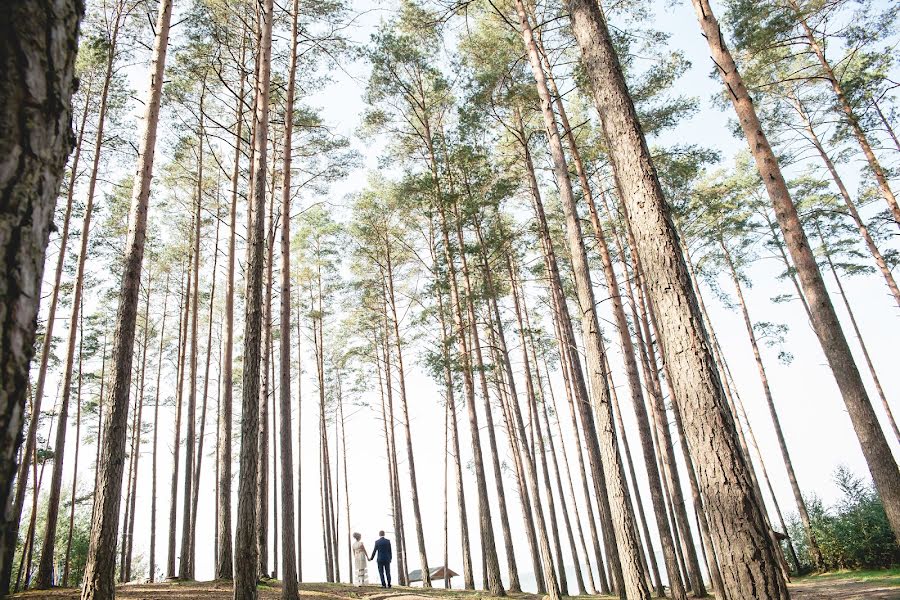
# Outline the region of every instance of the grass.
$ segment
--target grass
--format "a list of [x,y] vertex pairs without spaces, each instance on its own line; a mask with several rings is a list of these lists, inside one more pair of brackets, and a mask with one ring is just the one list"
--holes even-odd
[[845,570],[814,574],[796,578],[796,583],[836,580],[845,580],[857,582],[876,583],[893,587],[900,587],[900,567],[896,568],[869,570]]

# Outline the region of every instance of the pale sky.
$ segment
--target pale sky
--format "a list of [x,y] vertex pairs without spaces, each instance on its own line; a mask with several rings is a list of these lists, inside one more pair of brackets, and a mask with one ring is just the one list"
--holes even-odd
[[[838,494],[831,477],[840,464],[867,478],[866,466],[838,391],[802,309],[797,303],[773,304],[769,299],[788,290],[775,276],[781,267],[767,259],[752,267],[753,288],[745,291],[753,320],[790,324],[786,343],[796,360],[788,367],[778,363],[776,350],[762,348],[769,378],[802,490],[832,503]],[[420,348],[407,349],[409,399],[422,514],[430,566],[439,566],[443,553],[443,411],[440,392],[418,363]],[[682,49],[693,65],[679,83],[679,90],[699,97],[702,109],[659,142],[691,142],[718,149],[726,166],[745,144],[731,136],[727,114],[712,106],[709,98],[719,90],[719,81],[710,79],[710,60],[688,1],[657,9],[656,26],[674,33],[669,45]],[[380,415],[371,407],[348,407],[347,442],[350,496],[350,530],[361,532],[369,548],[379,529],[392,529]],[[783,512],[796,512],[741,317],[738,311],[724,308],[706,288],[703,294],[760,444]],[[337,131],[351,137],[363,158],[358,168],[331,189],[328,200],[338,204],[365,185],[368,171],[377,168],[378,153],[385,140],[362,140],[355,137],[364,105],[361,96],[368,70],[365,64],[345,64],[346,72],[334,70],[334,81],[304,102],[321,108],[325,120]],[[896,363],[894,343],[900,331],[900,319],[878,275],[850,279],[844,283],[887,394],[897,412],[900,386],[893,372]],[[304,373],[303,435],[310,441],[302,450],[304,511],[302,515],[303,573],[306,582],[325,579],[318,488],[317,408],[312,378]],[[196,578],[209,579],[213,573],[214,482],[212,449],[215,442],[214,412],[208,422],[197,531]],[[164,571],[168,522],[172,408],[161,408],[157,568]],[[145,444],[141,456],[135,551],[146,566],[149,540],[150,446]],[[388,10],[365,2],[353,2],[354,10],[376,9],[362,16],[351,36],[356,42],[364,41]],[[481,581],[473,471],[465,471],[476,582]],[[450,568],[462,571],[452,469],[450,488]],[[514,539],[523,540],[516,486],[508,469],[505,483]],[[619,394],[640,480],[643,469],[632,412],[623,392]],[[403,494],[410,568],[419,568],[408,492]],[[78,476],[87,483],[93,482],[93,448],[85,445]],[[533,582],[526,544],[516,546],[522,583]],[[470,462],[469,435],[462,407],[461,438],[464,468]],[[618,385],[624,384],[617,343],[610,343],[610,356]],[[857,187],[856,162],[840,166],[842,174]],[[340,537],[345,545],[347,528],[341,484]],[[497,431],[503,460],[509,464],[505,431]],[[400,454],[401,486],[408,487],[405,453]],[[372,373],[372,393],[362,400],[378,403],[377,382]],[[72,449],[68,450],[64,480],[70,482]],[[560,378],[552,380],[558,401],[563,398]],[[567,410],[560,405],[564,432],[569,432]],[[342,546],[342,576],[347,577],[346,546]],[[611,318],[607,318],[607,337],[616,339]],[[573,444],[567,439],[570,463],[574,466]],[[312,358],[307,344],[303,360],[310,366]],[[399,450],[403,448],[402,428],[397,428]],[[58,325],[57,335],[66,337],[65,324]],[[834,297],[840,316],[845,316],[838,297]],[[877,413],[882,410],[870,385]],[[178,537],[180,546],[181,517],[179,501]],[[46,389],[55,391],[57,384],[51,379]],[[54,392],[48,392],[45,407],[52,402]],[[900,454],[896,440],[892,441],[895,455]],[[214,406],[215,382],[210,388]],[[236,463],[234,492],[238,489]]]

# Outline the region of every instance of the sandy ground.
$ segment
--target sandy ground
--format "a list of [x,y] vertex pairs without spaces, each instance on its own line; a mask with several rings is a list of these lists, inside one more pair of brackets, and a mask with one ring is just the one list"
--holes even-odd
[[[819,581],[806,581],[791,585],[791,596],[796,600],[900,600],[900,587],[892,587],[883,582],[855,581],[851,578],[841,579],[830,578]],[[302,584],[301,589],[301,600],[432,600],[436,597],[459,599],[479,598],[461,590],[448,591],[438,590],[422,593],[419,589],[397,588],[388,591],[376,586],[357,587],[322,584]],[[134,584],[119,586],[116,597],[123,600],[229,600],[232,596],[231,585],[226,582],[180,582],[155,584]],[[69,588],[46,591],[31,591],[10,596],[15,599],[32,600],[44,598],[56,600],[79,600],[79,590]],[[272,600],[280,599],[280,588],[261,585],[259,599]],[[538,596],[530,594],[518,594],[513,597],[517,600],[539,600]]]

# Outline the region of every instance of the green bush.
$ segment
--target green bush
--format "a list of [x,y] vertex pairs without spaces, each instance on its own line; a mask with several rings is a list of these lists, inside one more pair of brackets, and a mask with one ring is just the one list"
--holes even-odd
[[[868,568],[885,568],[900,565],[900,546],[896,543],[880,498],[872,485],[857,477],[844,467],[839,467],[835,473],[834,479],[842,493],[840,500],[832,507],[826,508],[820,499],[814,496],[806,500],[812,528],[823,557],[821,569],[825,571]],[[816,567],[810,558],[808,540],[798,516],[793,516],[788,525],[789,534],[795,545],[802,567],[810,571]]]

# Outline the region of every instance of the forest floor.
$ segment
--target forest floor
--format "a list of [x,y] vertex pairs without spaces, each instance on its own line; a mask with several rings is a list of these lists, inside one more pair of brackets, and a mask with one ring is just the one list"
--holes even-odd
[[[900,600],[900,569],[880,571],[843,572],[800,578],[791,583],[791,595],[794,600]],[[301,600],[432,600],[437,597],[452,600],[478,600],[482,598],[481,594],[463,590],[447,590],[440,588],[425,590],[421,588],[396,588],[385,590],[376,585],[359,587],[342,584],[309,583],[301,585]],[[172,582],[153,584],[131,584],[119,586],[116,597],[123,600],[228,600],[233,596],[230,582],[212,581],[208,582]],[[80,596],[79,590],[70,588],[47,591],[31,591],[13,595],[9,598],[25,600],[49,599],[56,600],[77,600]],[[280,585],[273,581],[259,586],[261,600],[275,600],[280,598]],[[522,593],[509,595],[515,600],[541,600],[539,595]]]

